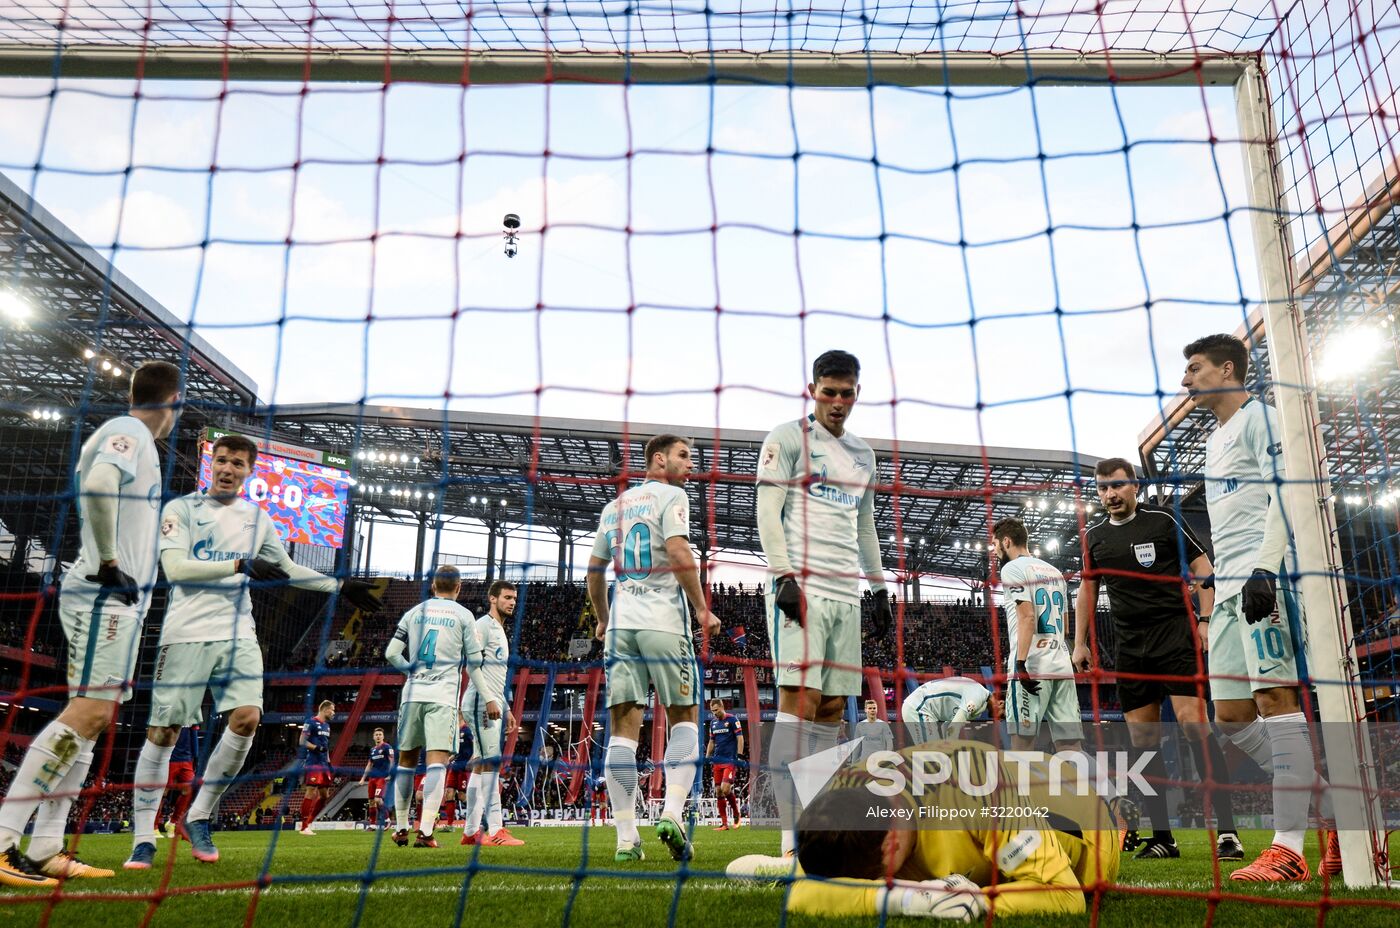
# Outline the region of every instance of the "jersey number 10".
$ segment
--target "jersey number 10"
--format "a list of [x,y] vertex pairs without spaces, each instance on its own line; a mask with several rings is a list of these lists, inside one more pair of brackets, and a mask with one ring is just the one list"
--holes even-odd
[[651,537],[649,527],[644,523],[637,523],[630,528],[619,552],[619,531],[609,531],[605,542],[614,555],[614,563],[618,579],[625,580],[642,580],[647,578],[652,570]]

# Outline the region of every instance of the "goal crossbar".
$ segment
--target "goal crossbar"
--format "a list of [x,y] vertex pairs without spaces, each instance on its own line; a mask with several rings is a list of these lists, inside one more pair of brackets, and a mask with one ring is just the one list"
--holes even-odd
[[1091,54],[1059,51],[897,53],[881,51],[825,52],[786,50],[755,53],[740,51],[677,51],[655,52],[433,49],[405,50],[190,46],[185,47],[83,44],[62,46],[0,43],[0,75],[18,77],[264,81],[465,83],[478,84],[597,83],[711,84],[718,82],[826,87],[907,86],[978,86],[1128,84],[1163,86],[1233,85],[1256,57],[1251,55],[1114,51]]

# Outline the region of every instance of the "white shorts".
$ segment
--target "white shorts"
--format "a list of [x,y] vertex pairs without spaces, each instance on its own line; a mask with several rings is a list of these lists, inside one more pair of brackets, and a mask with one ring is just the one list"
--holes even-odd
[[496,763],[500,762],[505,716],[494,720],[487,719],[485,711],[488,700],[473,691],[462,704],[462,713],[466,718],[473,743],[472,762],[486,761]]
[[774,603],[772,592],[765,592],[767,618],[776,682],[781,686],[813,689],[826,696],[858,696],[862,691],[861,605],[806,593],[806,625],[788,619]]
[[1298,660],[1298,641],[1302,633],[1301,613],[1294,593],[1280,583],[1277,589],[1277,603],[1273,615],[1251,626],[1243,616],[1242,593],[1216,602],[1208,625],[1209,637],[1208,665],[1211,699],[1252,699],[1254,691],[1277,687],[1295,687],[1299,685]]
[[144,619],[144,615],[81,611],[64,608],[60,604],[59,617],[68,645],[67,679],[70,697],[82,697],[118,702],[126,702],[130,697]]
[[241,707],[263,708],[263,660],[257,639],[241,638],[230,641],[173,643],[159,648],[153,679],[149,725],[153,727],[182,727],[203,722],[202,704],[206,689],[213,693],[215,713],[222,713]]
[[1083,740],[1083,728],[1074,680],[1070,678],[1057,679],[1038,679],[1039,692],[1033,695],[1017,680],[1009,681],[1006,703],[1006,717],[1008,733],[1033,738],[1038,735],[1042,722],[1049,722],[1051,740],[1057,743]]

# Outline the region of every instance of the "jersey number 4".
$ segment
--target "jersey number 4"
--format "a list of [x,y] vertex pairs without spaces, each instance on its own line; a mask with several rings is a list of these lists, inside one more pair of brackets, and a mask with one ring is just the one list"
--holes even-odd
[[1065,596],[1058,590],[1051,592],[1043,588],[1039,588],[1035,590],[1034,604],[1037,609],[1037,635],[1059,635],[1062,631],[1064,623]]
[[427,670],[432,670],[436,659],[436,647],[439,631],[438,629],[431,629],[425,635],[421,644],[418,656],[418,663],[426,665]]
[[616,572],[619,579],[628,580],[642,580],[647,578],[652,570],[651,537],[649,527],[644,523],[637,523],[631,527],[619,549],[620,532],[610,531],[607,535],[607,546],[613,552]]

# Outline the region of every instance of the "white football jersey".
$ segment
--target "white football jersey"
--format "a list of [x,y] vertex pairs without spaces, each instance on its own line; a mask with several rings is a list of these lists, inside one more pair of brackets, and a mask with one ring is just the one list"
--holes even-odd
[[[495,701],[504,710],[509,666],[510,646],[509,637],[502,624],[488,613],[475,620],[475,634],[481,648],[480,673],[486,689],[483,695],[486,701]],[[468,683],[462,702],[464,713],[477,694],[475,683]]]
[[[281,562],[287,558],[274,524],[260,508],[241,496],[226,505],[211,499],[202,491],[177,498],[166,505],[161,518],[161,551],[180,550],[196,561],[227,561],[260,557]],[[162,626],[160,645],[256,638],[256,634],[247,576],[236,575],[212,580],[172,584],[170,600]]]
[[1032,556],[1022,556],[1004,565],[1000,572],[1008,630],[1008,669],[1013,671],[1018,647],[1017,603],[1030,602],[1035,610],[1035,626],[1027,658],[1027,670],[1034,676],[1071,676],[1073,672],[1071,661],[1064,636],[1066,617],[1070,610],[1070,597],[1062,572],[1048,563]]
[[481,648],[477,639],[471,612],[453,600],[434,597],[411,608],[402,617],[393,637],[405,643],[404,658],[411,663],[401,697],[401,703],[423,702],[459,707],[462,673],[469,662],[480,663]]
[[[61,580],[60,607],[87,613],[99,610],[108,614],[144,615],[150,605],[151,591],[157,580],[158,530],[162,488],[162,473],[154,436],[142,421],[129,415],[114,418],[101,425],[81,448],[74,479],[80,525],[80,545],[78,558]],[[100,585],[85,578],[96,574],[101,562],[81,491],[83,478],[95,465],[112,464],[121,472],[116,524],[117,566],[134,579],[140,591],[137,602],[130,606],[100,593]]]
[[858,517],[864,499],[870,494],[876,465],[875,453],[866,442],[847,431],[837,439],[812,414],[804,419],[781,424],[765,438],[758,462],[757,483],[781,486],[787,491],[781,515],[788,557],[806,591],[841,602],[860,603],[860,569],[858,541]]
[[955,676],[926,682],[914,690],[902,703],[901,717],[904,722],[915,722],[921,719],[943,723],[949,722],[961,709],[969,719],[981,714],[990,698],[990,692],[981,684],[964,676]]
[[685,595],[672,568],[665,546],[668,538],[689,536],[689,501],[683,489],[657,480],[649,480],[625,491],[604,509],[592,553],[594,557],[612,560],[615,574],[614,595],[610,611],[609,628],[664,631],[682,635],[689,635],[690,615]]
[[[1281,430],[1275,409],[1251,398],[1227,422],[1215,429],[1207,439],[1204,472],[1207,507],[1210,519],[1217,602],[1236,595],[1254,570],[1264,536],[1266,511],[1276,488],[1274,481],[1284,477]],[[1276,573],[1281,565],[1273,565]]]

